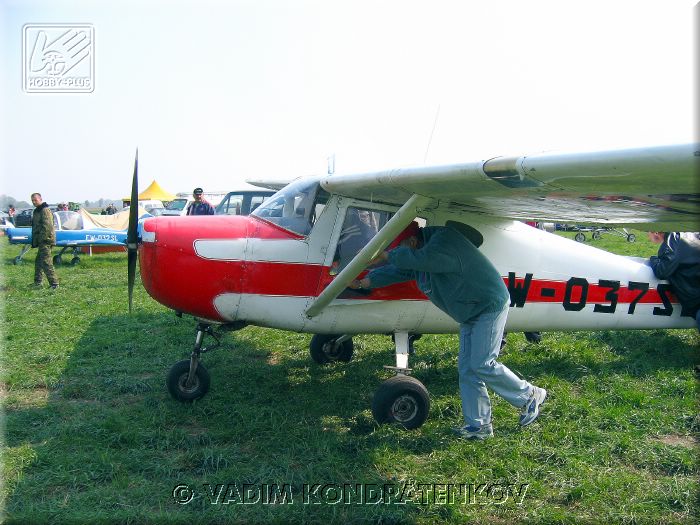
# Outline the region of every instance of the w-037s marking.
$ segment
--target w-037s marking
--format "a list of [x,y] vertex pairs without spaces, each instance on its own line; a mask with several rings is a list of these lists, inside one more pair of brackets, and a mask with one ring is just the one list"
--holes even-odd
[[[674,305],[680,306],[668,283],[659,282],[653,290],[648,282],[629,281],[625,284],[618,280],[599,279],[595,282],[589,282],[586,278],[572,277],[566,281],[533,280],[533,273],[527,273],[524,278],[516,278],[515,272],[509,272],[506,282],[511,298],[510,307],[523,308],[526,302],[561,303],[565,311],[581,311],[590,303],[594,304],[593,313],[614,314],[620,305],[627,305],[627,314],[634,315],[637,304],[656,304],[661,305],[654,308],[652,314],[656,316],[671,316],[674,311]],[[681,315],[689,315],[682,311]]]

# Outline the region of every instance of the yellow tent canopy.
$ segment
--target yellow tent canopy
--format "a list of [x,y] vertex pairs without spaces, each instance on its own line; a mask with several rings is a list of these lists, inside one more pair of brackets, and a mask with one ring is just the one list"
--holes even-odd
[[[144,191],[139,194],[139,200],[150,200],[171,201],[175,199],[176,195],[170,193],[165,190],[160,186],[156,180],[153,181]],[[131,196],[127,196],[122,199],[122,201],[130,201]]]

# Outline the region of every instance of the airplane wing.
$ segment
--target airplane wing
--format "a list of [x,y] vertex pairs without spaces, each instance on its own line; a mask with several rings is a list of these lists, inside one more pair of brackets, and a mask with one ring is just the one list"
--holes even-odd
[[[126,232],[104,229],[87,229],[85,230],[60,230],[56,231],[56,246],[62,247],[67,246],[71,247],[82,246],[126,246]],[[31,232],[31,228],[8,228],[7,233],[8,239],[10,244],[31,244],[32,240]]]
[[514,157],[499,157],[484,161],[440,166],[396,169],[371,173],[327,176],[320,182],[326,190],[346,196],[401,206],[414,194],[438,201],[440,207],[495,217],[565,223],[617,225],[652,231],[700,231],[700,143],[610,151],[577,153],[547,153]]
[[250,179],[245,181],[246,183],[256,187],[261,188],[277,191],[283,188],[289,184],[293,180],[256,180]]
[[125,247],[127,242],[124,239],[120,240],[102,239],[84,240],[57,239],[56,246],[62,247],[63,246],[75,247],[82,246],[118,246]]

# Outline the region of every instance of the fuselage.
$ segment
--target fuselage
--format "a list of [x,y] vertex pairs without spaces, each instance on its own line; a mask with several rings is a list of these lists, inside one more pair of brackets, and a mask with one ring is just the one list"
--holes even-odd
[[[273,203],[258,216],[219,216],[146,219],[141,228],[140,265],[144,287],[154,299],[174,310],[218,323],[243,323],[313,333],[388,333],[402,331],[421,333],[456,333],[458,324],[430,303],[411,281],[362,294],[347,289],[318,315],[308,318],[304,311],[334,278],[339,264],[343,265],[341,245],[346,241],[350,214],[369,210],[375,218],[392,212],[395,208],[329,195],[322,204],[300,206],[298,191],[295,203],[288,211],[281,197],[277,209]],[[479,247],[500,272],[510,292],[511,306],[506,329],[510,331],[681,328],[695,326],[691,318],[682,316],[681,308],[666,282],[658,280],[644,260],[616,255],[533,228],[517,221],[498,221],[436,206],[422,214],[429,225],[439,225],[452,220],[468,225],[484,240]]]

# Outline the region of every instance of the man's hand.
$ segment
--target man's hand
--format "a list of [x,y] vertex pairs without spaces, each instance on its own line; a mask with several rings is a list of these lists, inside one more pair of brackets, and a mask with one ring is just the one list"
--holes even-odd
[[384,251],[383,250],[378,256],[371,260],[368,266],[373,266],[381,264],[388,262],[388,252]]
[[400,242],[400,246],[407,247],[411,249],[416,249],[418,245],[418,241],[417,237],[413,236],[410,236]]
[[349,288],[354,289],[368,289],[371,285],[369,278],[358,279],[352,281],[348,286]]

